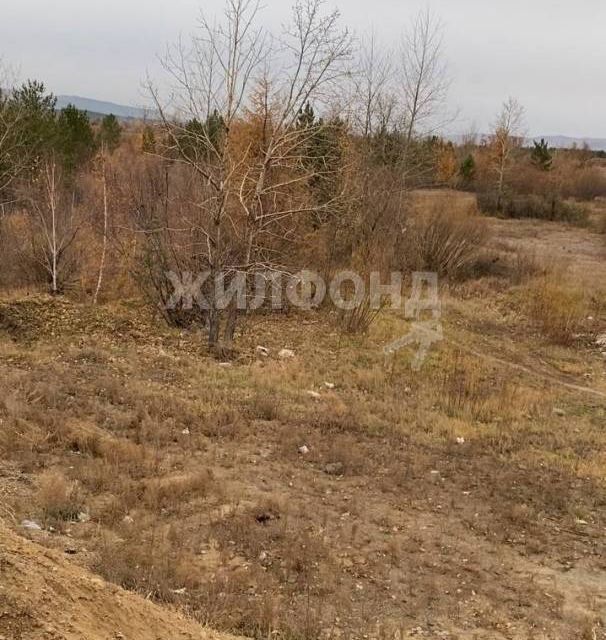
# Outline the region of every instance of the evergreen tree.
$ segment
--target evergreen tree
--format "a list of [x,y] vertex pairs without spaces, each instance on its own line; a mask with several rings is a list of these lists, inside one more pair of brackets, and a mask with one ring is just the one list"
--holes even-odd
[[[305,107],[299,112],[296,123],[296,127],[303,132],[305,150],[303,154],[303,163],[306,169],[310,171],[309,186],[318,205],[327,205],[337,196],[339,177],[339,168],[342,163],[341,137],[344,129],[344,123],[337,119],[326,122],[321,118],[316,119],[315,113],[310,103],[306,103]],[[317,223],[321,224],[325,218],[325,211],[317,217]]]
[[465,158],[461,164],[459,170],[459,174],[463,181],[465,185],[467,185],[472,182],[475,176],[476,168],[476,164],[473,156],[470,152]]
[[121,137],[122,129],[116,116],[111,114],[105,116],[102,120],[98,136],[99,143],[110,151],[111,154],[119,145]]
[[297,128],[301,129],[305,129],[314,126],[315,122],[315,114],[311,104],[307,102],[304,109],[300,110],[297,117]]
[[56,149],[62,158],[64,167],[67,172],[71,172],[90,159],[96,150],[95,136],[87,114],[70,104],[61,111],[57,120]]
[[553,161],[553,157],[547,143],[543,138],[540,142],[534,141],[534,147],[531,154],[531,160],[534,166],[543,171],[549,171],[552,169]]
[[56,97],[51,93],[47,93],[43,83],[36,81],[29,80],[13,92],[6,107],[20,114],[20,135],[24,154],[32,164],[35,164],[39,157],[53,145],[56,134],[56,122],[55,115]]
[[204,123],[195,118],[191,120],[186,124],[185,129],[181,136],[181,145],[183,152],[186,157],[194,158],[201,153],[208,158],[213,156],[212,148],[219,151],[225,135],[226,129],[224,121],[221,115],[216,110],[210,114]]

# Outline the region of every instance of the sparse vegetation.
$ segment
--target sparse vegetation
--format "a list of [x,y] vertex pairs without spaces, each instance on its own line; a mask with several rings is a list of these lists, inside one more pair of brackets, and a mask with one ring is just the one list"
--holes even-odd
[[[527,147],[523,106],[514,98],[506,100],[490,133],[455,142],[438,136],[448,88],[440,20],[422,11],[405,30],[397,55],[380,48],[374,36],[355,40],[338,15],[318,0],[297,1],[281,41],[270,37],[255,2],[230,0],[220,24],[203,17],[189,49],[180,42],[162,61],[172,85],[169,99],[150,83],[155,116],[144,122],[90,116],[70,105],[63,110],[41,82],[10,83],[0,78],[0,540],[27,557],[32,547],[15,543],[6,526],[55,552],[34,568],[70,575],[56,555],[133,593],[118,595],[134,616],[140,601],[222,632],[261,639],[292,640],[429,637],[599,638],[604,629],[606,390],[606,250],[606,175],[601,158],[586,149],[554,149],[543,139]],[[215,279],[240,292],[250,303],[259,276],[267,286],[303,270],[330,276],[354,272],[338,291],[352,305],[336,311],[329,303],[273,307],[269,298],[243,309],[214,291]],[[24,638],[31,627],[52,635],[31,610],[18,609],[0,587],[0,638]],[[386,299],[409,293],[417,271],[438,274],[439,305],[390,309]],[[94,609],[99,589],[73,576],[74,594],[55,579],[48,588]],[[0,550],[0,578],[10,574],[12,586],[28,573]],[[417,341],[437,335],[420,370],[411,369]],[[368,283],[394,273],[402,280],[373,299]],[[127,637],[123,631],[103,627],[103,637]]]

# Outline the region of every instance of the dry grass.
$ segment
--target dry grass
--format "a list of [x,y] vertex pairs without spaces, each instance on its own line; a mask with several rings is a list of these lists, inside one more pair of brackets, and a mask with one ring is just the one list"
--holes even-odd
[[577,287],[556,280],[548,276],[532,282],[525,291],[527,297],[530,316],[539,327],[544,335],[556,343],[565,345],[573,343],[582,329],[590,313],[590,308],[586,294]]
[[[257,637],[311,638],[375,633],[377,619],[384,630],[422,628],[462,634],[470,625],[496,635],[504,622],[517,615],[512,637],[528,637],[539,623],[555,637],[572,637],[578,617],[561,611],[561,590],[556,586],[563,558],[583,557],[588,566],[597,568],[603,544],[604,407],[599,401],[551,385],[538,375],[546,362],[586,385],[600,382],[582,377],[591,365],[598,372],[602,357],[584,345],[554,347],[539,340],[510,308],[513,294],[489,279],[467,300],[444,299],[445,343],[436,346],[419,375],[411,373],[408,353],[402,352],[386,363],[381,347],[407,331],[400,315],[386,311],[363,335],[340,333],[324,315],[281,316],[243,336],[240,357],[228,368],[202,356],[198,336],[137,323],[138,336],[116,337],[115,325],[133,327],[137,311],[119,310],[105,331],[99,326],[93,342],[82,329],[81,307],[60,303],[64,333],[32,341],[28,326],[0,345],[0,456],[15,466],[20,493],[6,498],[16,518],[40,518],[58,531],[44,534],[48,545],[88,550],[81,558],[107,579],[161,602],[168,602],[212,627]],[[286,345],[297,353],[291,361],[256,357],[255,345],[266,344],[273,354]],[[544,281],[525,268],[519,289],[538,287]],[[490,359],[491,355],[530,367],[528,374]],[[82,510],[90,514],[91,522],[70,522]],[[534,571],[548,578],[529,581],[524,576]],[[433,627],[427,626],[425,612],[431,610]]]
[[76,521],[83,507],[82,496],[77,483],[69,481],[60,471],[50,471],[42,474],[39,479],[36,500],[41,512],[43,519],[46,523],[55,523],[63,521]]
[[426,202],[416,208],[407,226],[403,250],[405,263],[415,270],[437,272],[439,276],[457,279],[470,274],[487,242],[488,232],[488,225],[480,216],[475,205],[464,202],[460,204],[455,200],[441,202]]

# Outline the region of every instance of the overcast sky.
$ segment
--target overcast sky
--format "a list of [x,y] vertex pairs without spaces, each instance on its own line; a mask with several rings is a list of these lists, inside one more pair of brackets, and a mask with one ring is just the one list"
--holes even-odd
[[[445,24],[445,52],[452,80],[449,101],[461,113],[451,132],[465,132],[473,122],[479,131],[485,131],[503,100],[512,94],[526,106],[528,134],[556,134],[606,138],[606,0],[430,0],[429,5]],[[189,34],[202,7],[210,15],[221,9],[222,0],[106,0],[97,3],[88,0],[22,0],[3,4],[0,26],[0,56],[17,69],[21,78],[41,78],[54,93],[77,95],[139,106],[146,101],[141,87],[147,71],[153,76],[159,72],[155,57],[181,33]],[[395,43],[404,26],[418,10],[429,4],[419,0],[335,0],[346,24],[359,34],[373,28],[389,44]],[[268,26],[278,28],[288,15],[288,0],[266,0],[262,17]]]

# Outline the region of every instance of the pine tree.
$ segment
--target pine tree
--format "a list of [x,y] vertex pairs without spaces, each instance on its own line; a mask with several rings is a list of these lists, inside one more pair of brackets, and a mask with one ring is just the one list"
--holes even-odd
[[62,158],[64,167],[67,172],[72,172],[94,155],[96,148],[95,136],[90,122],[87,113],[70,104],[61,111],[57,120],[57,130],[55,148]]
[[476,168],[476,164],[473,155],[469,154],[462,162],[459,170],[459,174],[465,184],[467,185],[472,182],[475,176]]
[[189,158],[196,158],[200,154],[209,159],[213,154],[212,149],[219,150],[222,144],[226,131],[225,123],[221,115],[216,111],[209,115],[204,123],[195,118],[186,123],[180,142],[182,153]]
[[22,142],[23,155],[28,158],[28,163],[34,166],[42,154],[52,147],[56,134],[56,122],[55,115],[56,97],[51,93],[47,93],[43,83],[36,81],[29,80],[13,92],[6,107],[20,114],[20,138]]
[[311,104],[307,102],[304,109],[300,110],[297,117],[297,128],[301,129],[305,129],[310,128],[315,125],[315,114]]
[[110,114],[105,116],[102,120],[98,136],[99,143],[109,150],[110,154],[119,146],[122,130],[118,120],[115,115]]
[[531,154],[531,160],[534,166],[543,171],[551,171],[553,164],[553,156],[549,149],[547,142],[542,138],[540,142],[534,141],[534,147]]

